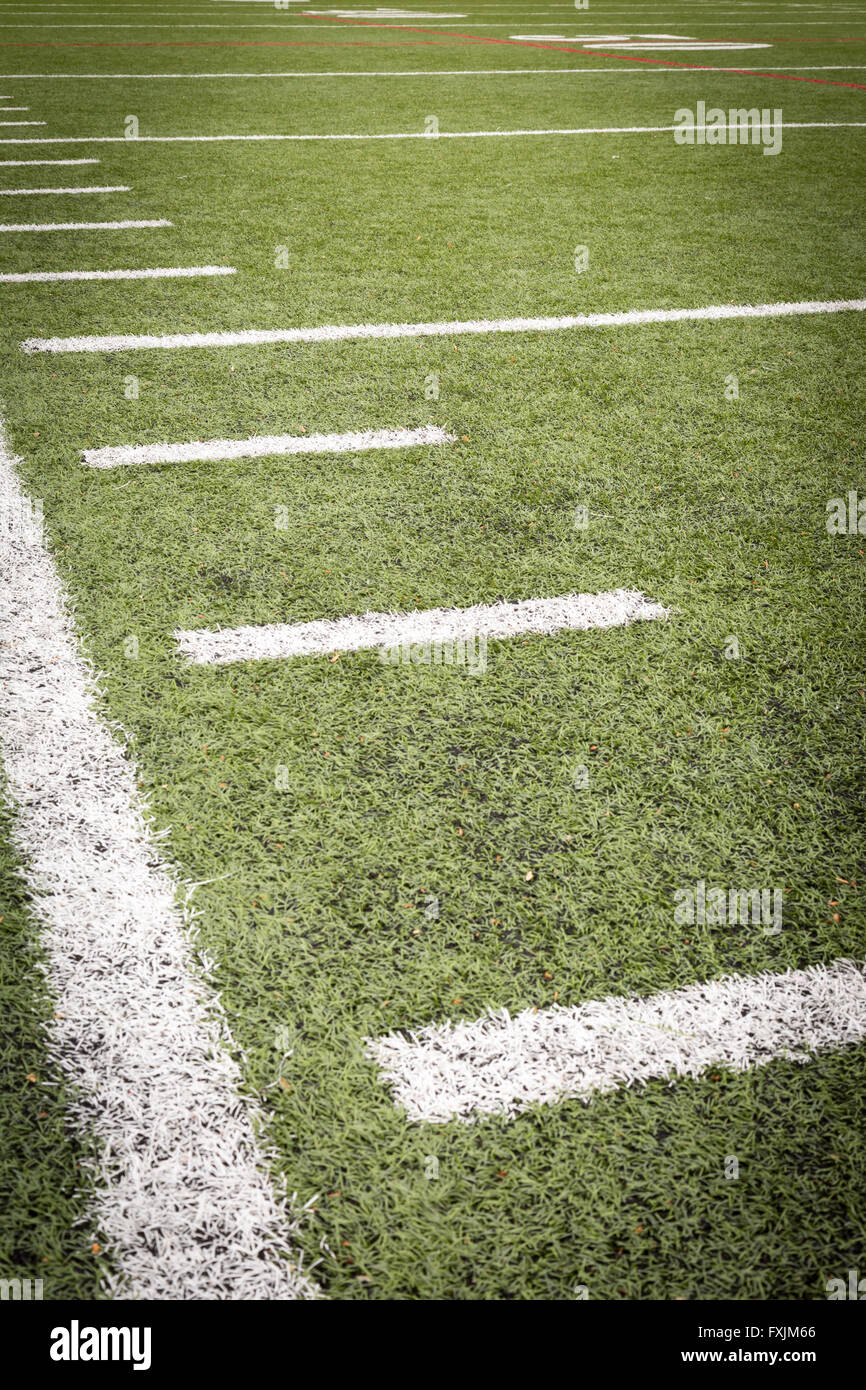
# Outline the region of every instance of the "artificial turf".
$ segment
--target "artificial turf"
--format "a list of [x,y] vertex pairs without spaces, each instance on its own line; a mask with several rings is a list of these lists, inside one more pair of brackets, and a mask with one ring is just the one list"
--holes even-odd
[[[4,270],[232,263],[234,278],[142,284],[3,285],[1,404],[104,689],[106,712],[130,733],[142,789],[180,877],[195,881],[201,944],[212,958],[249,1087],[264,1100],[281,1171],[302,1202],[320,1194],[303,1239],[326,1293],[337,1299],[572,1299],[583,1286],[592,1298],[817,1298],[863,1256],[863,1048],[738,1075],[719,1072],[471,1125],[409,1126],[364,1056],[362,1038],[505,1007],[549,1006],[863,955],[864,536],[827,534],[826,503],[864,482],[862,315],[442,339],[61,356],[22,354],[25,337],[406,321],[859,297],[866,287],[861,130],[786,130],[778,157],[754,148],[682,148],[666,134],[299,144],[0,146],[4,158],[99,155],[74,177],[135,188],[111,199],[14,198],[15,220],[170,217],[168,231],[2,235]],[[710,72],[645,73],[619,59],[437,37],[409,47],[395,30],[304,30],[295,14],[284,19],[319,47],[70,47],[2,48],[5,72],[567,66],[610,67],[610,76],[12,82],[53,135],[120,134],[131,112],[143,133],[418,131],[432,112],[445,130],[670,124],[679,106],[782,106],[785,120],[861,120],[862,90]],[[191,669],[174,653],[173,631],[615,589],[636,588],[672,609],[665,624],[490,643],[488,669],[384,665],[374,653]],[[63,1266],[45,1296],[96,1291],[84,1197],[71,1197],[71,1143],[56,1127],[25,1161],[0,1152],[13,1272],[48,1255]],[[445,449],[88,471],[80,451],[104,445],[430,424],[459,436]],[[672,55],[679,61],[762,65],[855,62],[849,16],[822,28],[729,8],[736,36],[786,36],[767,51]],[[784,929],[677,926],[673,893],[696,882],[784,889]],[[675,4],[660,19],[560,17],[576,34],[612,21],[720,38],[725,31]],[[38,992],[9,1059],[12,1095],[43,1004]],[[528,4],[480,35],[537,32]],[[59,182],[57,170],[8,169],[4,186]],[[34,974],[11,952],[13,998],[23,1000]],[[575,273],[575,246],[589,246],[589,270]]]

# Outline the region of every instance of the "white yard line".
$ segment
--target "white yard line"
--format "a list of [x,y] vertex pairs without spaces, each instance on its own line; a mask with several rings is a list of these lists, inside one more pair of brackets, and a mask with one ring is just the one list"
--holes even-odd
[[416,323],[391,323],[318,326],[320,327],[171,334],[116,335],[31,338],[20,343],[24,352],[120,352],[135,349],[169,349],[251,346],[291,342],[310,342],[470,335],[506,332],[543,332],[682,322],[809,315],[866,310],[866,299],[790,302],[753,305],[721,305],[681,309],[652,309],[572,315]]
[[627,625],[635,621],[667,618],[669,610],[649,601],[638,591],[617,590],[593,594],[569,594],[552,598],[482,604],[463,609],[439,608],[400,613],[372,612],[338,619],[215,630],[200,629],[175,632],[178,650],[197,664],[222,664],[251,660],[292,658],[374,648],[391,648],[405,644],[458,642],[478,638],[506,638],[526,634],[548,635],[570,630],[583,630]]
[[0,532],[0,742],[14,817],[12,833],[43,934],[48,982],[57,1007],[50,1025],[53,1051],[75,1086],[74,1121],[103,1144],[91,1219],[122,1275],[116,1294],[158,1300],[306,1298],[317,1294],[311,1280],[279,1254],[291,1247],[293,1220],[272,1191],[255,1137],[256,1113],[239,1094],[240,1074],[227,1049],[232,1046],[223,1012],[193,954],[188,916],[175,905],[176,888],[142,812],[135,785],[135,765],[113,727],[96,712],[101,701],[92,670],[78,649],[76,632],[53,560],[33,527],[23,523],[29,509],[13,458],[0,434],[0,483],[5,513]]
[[[672,132],[680,128],[672,124],[653,126],[562,128],[456,131],[440,131],[436,136],[423,131],[378,133],[256,134],[185,135],[181,136],[138,136],[134,140],[121,136],[47,137],[0,137],[0,144],[77,144],[114,143],[134,145],[162,143],[289,142],[351,142],[409,140],[432,142],[445,139],[515,138],[520,137],[565,137],[599,135],[657,134]],[[809,121],[797,122],[773,121],[774,129],[806,129],[866,128],[866,121]],[[701,124],[693,126],[695,130],[715,129]]]
[[866,967],[844,960],[799,971],[728,977],[639,999],[611,997],[567,1008],[528,1009],[511,1018],[506,1010],[471,1023],[431,1025],[406,1038],[395,1034],[368,1041],[368,1050],[409,1120],[442,1123],[457,1118],[468,1120],[494,1114],[513,1115],[534,1106],[645,1084],[649,1080],[699,1075],[711,1066],[741,1071],[782,1058],[804,1062],[811,1053],[858,1044],[866,1038]]
[[0,161],[0,168],[7,167],[58,166],[70,166],[93,165],[102,162],[97,158],[81,158],[79,159],[61,159],[7,160]]
[[[577,75],[600,74],[629,76],[652,75],[683,76],[683,69],[675,67],[610,67],[543,67],[498,69],[424,70],[307,71],[164,73],[40,73],[3,75],[1,80],[141,80],[282,78],[295,79],[356,78],[415,78],[423,80],[437,77],[476,76],[513,76],[563,74]],[[780,65],[772,63],[772,71],[862,71],[865,65]],[[757,68],[720,66],[702,66],[698,71],[730,73],[763,71]]]
[[84,280],[133,281],[145,279],[210,277],[236,274],[236,267],[205,266],[201,267],[189,267],[101,270],[35,271],[0,274],[0,283],[29,283]]
[[0,126],[4,127],[45,126],[48,122],[36,120],[26,120],[4,121],[0,120]]
[[75,187],[49,187],[10,189],[0,189],[0,196],[15,196],[89,194],[102,194],[131,191],[130,186],[79,186]]
[[87,466],[105,469],[121,466],[244,459],[272,456],[317,453],[339,453],[439,445],[456,441],[456,437],[433,425],[414,429],[386,429],[371,431],[307,435],[254,436],[246,439],[221,439],[174,444],[166,443],[136,446],[112,446],[83,451],[82,459]]
[[120,230],[142,228],[165,228],[173,225],[170,221],[162,219],[155,220],[140,220],[105,222],[77,222],[34,224],[0,224],[0,233],[13,232],[33,232],[71,230]]

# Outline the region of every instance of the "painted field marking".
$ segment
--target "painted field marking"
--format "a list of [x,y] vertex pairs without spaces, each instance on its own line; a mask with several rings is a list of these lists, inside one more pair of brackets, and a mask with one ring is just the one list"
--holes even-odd
[[102,162],[97,158],[82,158],[80,159],[60,159],[8,160],[0,161],[0,168],[5,167],[57,166],[70,166],[93,165]]
[[[166,136],[138,136],[134,140],[121,136],[47,137],[1,137],[0,144],[22,145],[117,143],[128,145],[160,143],[283,142],[319,142],[323,141],[350,142],[408,140],[432,141],[450,139],[536,137],[555,137],[599,135],[655,134],[671,132],[679,128],[671,124],[652,126],[559,128],[523,128],[507,130],[439,131],[435,136],[423,131],[376,133],[235,134]],[[776,129],[804,129],[864,128],[866,121],[812,121],[794,122],[780,121],[773,124]],[[695,130],[708,128],[696,125]]]
[[[480,43],[499,44],[534,47],[546,52],[574,52],[614,58],[621,62],[639,64],[653,64],[676,67],[691,71],[702,71],[702,65],[693,63],[679,63],[674,59],[644,56],[602,48],[587,48],[568,43],[551,44],[548,40],[527,42],[510,38],[487,37],[458,31],[448,31],[447,37]],[[784,76],[778,72],[757,71],[752,69],[732,69],[755,76],[774,77],[780,80],[796,81],[863,89],[865,84],[837,82],[829,79]],[[335,17],[330,21],[334,24],[352,25],[356,28],[368,28],[399,27],[408,33],[429,33],[446,37],[438,27],[434,28],[417,25],[385,26],[369,21],[352,21]],[[851,39],[828,40],[832,42],[860,42],[865,41],[856,37]],[[774,40],[770,42],[785,42],[798,40]],[[824,42],[825,40],[814,39],[806,42]]]
[[245,439],[222,439],[134,446],[112,446],[83,451],[82,460],[86,466],[105,469],[123,466],[245,459],[282,455],[357,452],[376,449],[389,449],[439,445],[456,441],[456,436],[434,425],[413,429],[388,429],[325,434],[256,436]]
[[78,222],[35,224],[0,224],[0,233],[11,232],[33,232],[67,230],[117,230],[141,228],[155,228],[172,227],[172,222],[163,219],[108,222]]
[[721,305],[681,309],[654,309],[529,318],[523,317],[483,320],[342,325],[266,330],[251,330],[160,335],[97,335],[46,338],[36,337],[22,341],[21,347],[24,352],[118,352],[134,350],[256,346],[265,344],[470,335],[504,332],[545,332],[681,322],[785,317],[866,310],[866,299],[788,302],[753,305]]
[[104,194],[131,191],[130,186],[79,186],[75,187],[49,187],[10,189],[0,189],[0,196],[68,195],[85,194]]
[[524,35],[513,34],[509,36],[512,40],[529,43],[533,45],[562,42],[579,44],[587,51],[602,47],[626,51],[660,51],[664,52],[699,51],[713,52],[718,51],[769,48],[772,44],[764,42],[682,39],[670,36],[653,39],[649,36],[634,39],[618,36],[607,38],[591,38],[580,36],[530,34]]
[[190,278],[232,275],[236,273],[236,267],[199,267],[101,270],[35,271],[0,274],[0,283],[29,283],[83,280],[129,281],[166,278]]
[[[422,70],[307,71],[170,73],[53,73],[5,74],[3,80],[19,77],[23,80],[97,80],[256,79],[264,78],[277,79],[378,78],[413,78],[424,80],[437,77],[518,76],[528,75],[543,76],[554,74],[583,75],[587,74],[632,76],[651,75],[677,75],[679,69],[672,67],[625,68],[624,67],[545,67],[496,69]],[[774,65],[778,71],[862,71],[866,65]],[[757,69],[701,65],[699,72],[749,73],[761,71]]]
[[273,1192],[255,1136],[259,1112],[241,1093],[241,1076],[220,1004],[193,956],[190,915],[176,904],[177,889],[149,827],[136,788],[135,765],[115,731],[96,713],[100,695],[92,669],[81,655],[68,601],[18,478],[17,465],[0,433],[0,488],[9,517],[0,528],[0,741],[13,816],[12,833],[47,956],[47,978],[56,1007],[49,1032],[52,1052],[76,1089],[71,1120],[105,1149],[93,1166],[92,1227],[103,1234],[121,1275],[114,1296],[149,1300],[313,1298],[318,1293],[297,1255],[287,1260],[298,1224]]
[[14,121],[0,121],[0,126],[4,127],[45,126],[48,122],[37,120],[16,120]]
[[474,1022],[435,1024],[407,1037],[395,1034],[368,1041],[368,1052],[409,1120],[437,1123],[519,1113],[535,1105],[591,1096],[657,1079],[699,1076],[711,1066],[742,1071],[784,1058],[805,1063],[812,1053],[854,1045],[866,1039],[866,968],[861,962],[843,960],[786,973],[731,976],[641,998],[611,997],[566,1008],[522,1011],[512,1018],[505,1010]]
[[597,594],[569,594],[552,598],[482,604],[462,609],[439,608],[403,613],[373,612],[331,620],[218,629],[181,630],[174,633],[178,650],[196,664],[226,664],[240,661],[292,658],[419,643],[456,642],[479,638],[502,639],[525,634],[549,635],[572,630],[578,631],[628,625],[634,621],[664,619],[669,611],[635,591],[621,589]]
[[0,113],[29,111],[30,110],[29,106],[5,106],[0,108]]

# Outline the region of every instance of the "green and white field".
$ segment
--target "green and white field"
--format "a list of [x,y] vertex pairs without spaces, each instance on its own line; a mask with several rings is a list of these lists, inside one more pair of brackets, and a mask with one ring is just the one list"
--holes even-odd
[[[409,3],[390,15],[222,0],[38,0],[0,7],[0,91],[18,115],[0,116],[0,192],[60,188],[0,198],[0,409],[22,487],[43,506],[45,536],[99,684],[98,706],[133,772],[159,856],[188,903],[274,1189],[292,1193],[296,1224],[283,1258],[333,1300],[812,1300],[866,1259],[864,672],[866,267],[866,5],[721,3]],[[687,1063],[614,1083],[435,1120],[408,1112],[367,1041],[495,1015],[570,1009],[614,996],[642,999],[729,977],[777,976],[856,961],[839,1044],[777,1049],[770,1028],[758,1058]],[[111,1126],[75,1099],[109,1061],[77,1056],[56,1032],[55,960],[42,942],[58,899],[31,871],[12,770],[0,832],[0,1278],[43,1278],[46,1298],[101,1299],[126,1288],[128,1236],[102,1222],[99,1185],[112,1183]],[[667,611],[661,620],[490,638],[484,668],[418,659],[384,662],[377,647],[196,664],[179,652],[176,633],[449,609],[631,590]],[[432,427],[444,444],[87,466],[85,450]],[[777,111],[782,146],[677,143],[674,113],[699,106]],[[675,904],[698,885],[781,891],[782,924],[682,921]],[[165,337],[363,325],[451,325],[423,334],[164,345]],[[17,280],[16,274],[230,266],[236,273],[165,278]],[[795,312],[641,321],[642,311],[785,305]],[[626,322],[500,331],[502,320],[622,313]],[[833,502],[854,492],[853,527],[827,528]],[[692,46],[633,47],[649,31],[692,38]],[[179,1284],[174,1297],[232,1297],[225,1289]],[[104,899],[93,889],[90,926],[97,935]]]

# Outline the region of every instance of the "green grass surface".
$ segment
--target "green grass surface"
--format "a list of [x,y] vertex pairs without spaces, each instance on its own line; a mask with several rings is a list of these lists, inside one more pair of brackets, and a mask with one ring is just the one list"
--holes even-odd
[[[862,297],[866,287],[861,130],[787,130],[777,158],[751,148],[678,148],[670,135],[317,144],[0,146],[3,159],[99,154],[98,167],[1,170],[4,185],[130,182],[135,191],[109,199],[8,199],[7,221],[167,216],[170,231],[2,236],[4,268],[15,270],[230,263],[240,272],[227,280],[2,287],[2,404],[114,717],[131,732],[142,785],[180,876],[199,881],[200,931],[292,1191],[320,1198],[304,1239],[333,1298],[568,1299],[584,1283],[593,1298],[814,1298],[863,1256],[863,1049],[738,1076],[723,1073],[470,1126],[409,1126],[362,1053],[362,1037],[439,1020],[674,987],[732,972],[779,970],[863,953],[864,537],[826,535],[826,501],[863,488],[863,315],[521,335],[91,356],[24,356],[17,343],[32,335],[185,331]],[[297,81],[13,82],[53,134],[120,134],[130,112],[145,133],[415,130],[434,112],[442,130],[669,124],[678,106],[782,106],[785,120],[863,120],[863,91],[728,74],[629,72],[615,59],[449,39],[401,48],[398,31],[304,31],[319,47],[2,48],[5,71],[151,71],[609,65],[612,75]],[[175,628],[307,620],[373,610],[453,606],[631,586],[673,609],[667,624],[491,643],[488,672],[383,665],[374,653],[210,669],[186,667],[173,652]],[[448,427],[459,441],[444,449],[89,472],[80,450],[104,445],[430,424]],[[31,1263],[41,1230],[83,1298],[95,1279],[71,1229],[70,1161],[58,1118],[53,1141],[14,1163],[11,1214]],[[857,62],[851,17],[801,29],[780,6],[778,20],[731,10],[736,37],[793,36],[772,48],[676,61],[762,65]],[[784,932],[676,926],[673,893],[696,881],[785,888]],[[680,4],[633,26],[721,38],[726,32]],[[629,12],[601,16],[565,15],[562,32],[615,31]],[[500,34],[537,31],[522,5]],[[25,1045],[38,1034],[15,976]],[[270,34],[209,30],[209,43]],[[575,274],[574,246],[586,244],[591,267]],[[739,376],[739,401],[724,399],[728,374]],[[575,766],[589,768],[589,788],[573,789]],[[429,374],[439,374],[439,400],[424,398]],[[589,528],[574,529],[575,507],[589,507]]]

